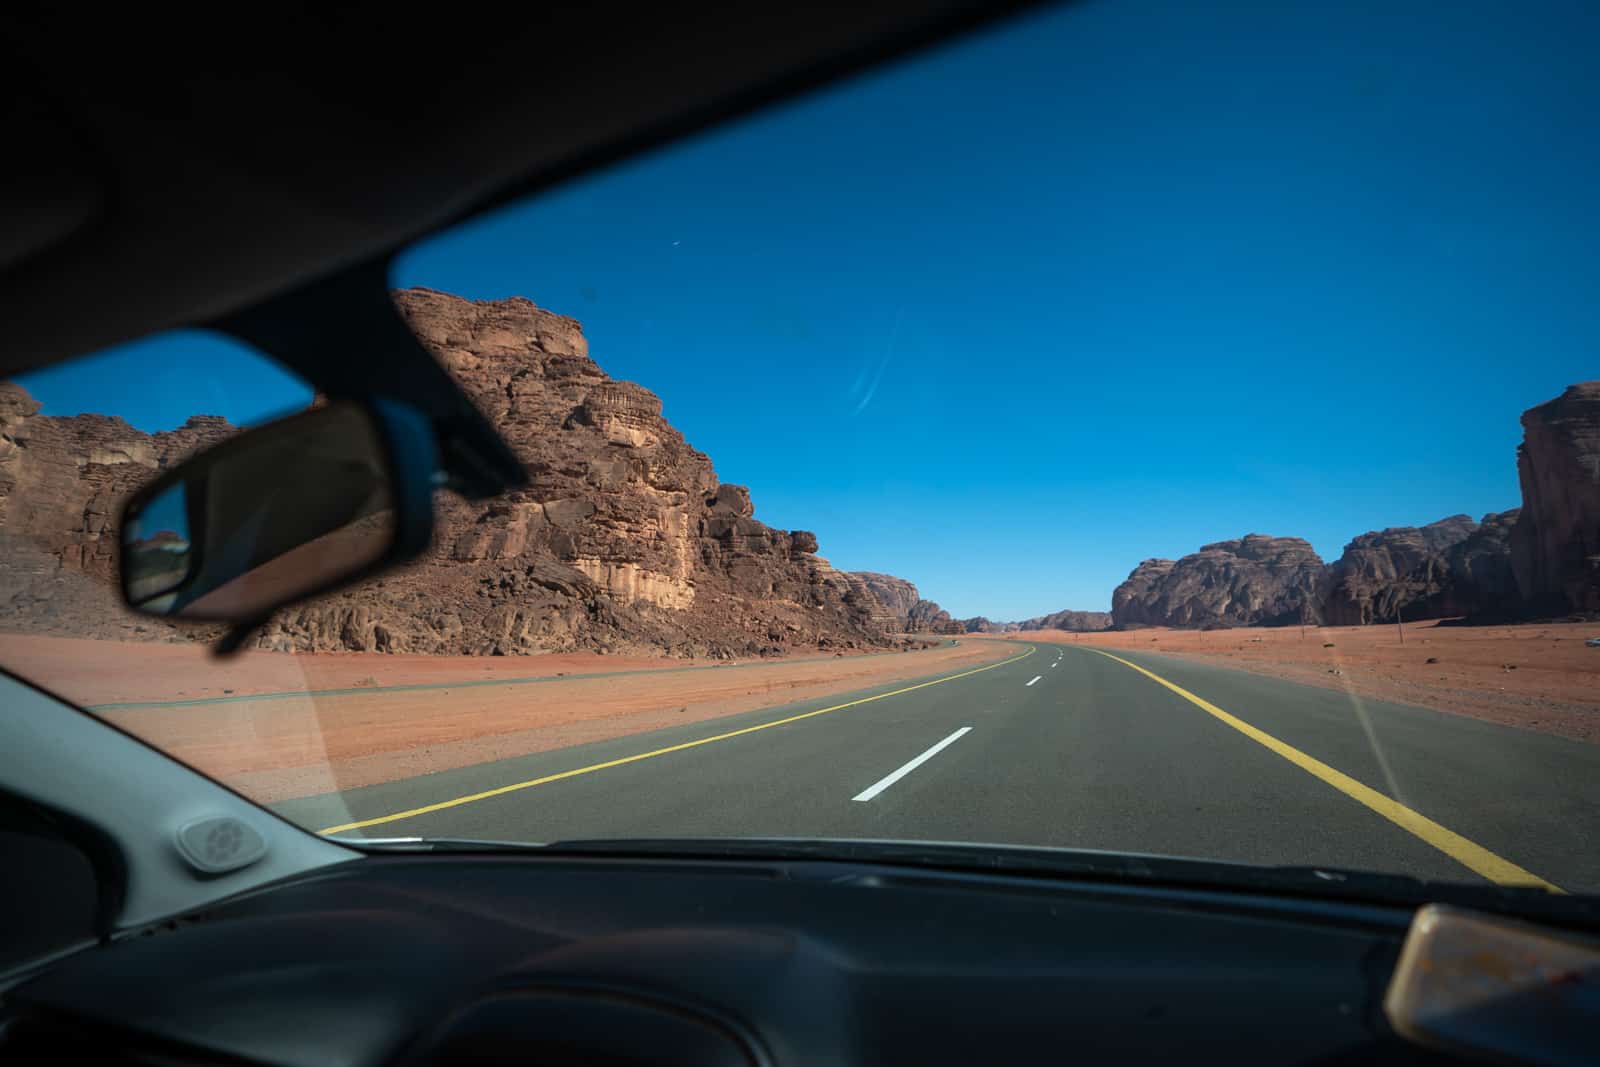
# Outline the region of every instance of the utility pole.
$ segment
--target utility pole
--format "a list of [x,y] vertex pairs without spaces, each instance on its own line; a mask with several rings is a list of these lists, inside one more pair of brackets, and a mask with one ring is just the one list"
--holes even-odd
[[1399,642],[1402,646],[1404,642],[1402,610],[1400,603],[1397,601],[1396,605],[1397,631],[1399,635]]

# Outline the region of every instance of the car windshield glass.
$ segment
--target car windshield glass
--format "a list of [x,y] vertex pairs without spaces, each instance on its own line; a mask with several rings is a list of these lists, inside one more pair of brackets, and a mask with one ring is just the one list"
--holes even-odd
[[[1316,6],[1109,2],[1046,9],[509,204],[405,250],[391,272],[400,315],[528,467],[528,486],[488,500],[437,493],[433,545],[419,562],[273,614],[232,660],[208,656],[220,627],[130,614],[118,604],[113,571],[120,501],[175,461],[249,421],[310,406],[313,392],[258,358],[237,372],[172,335],[19,378],[0,391],[0,662],[315,832],[353,838],[429,837],[530,843],[619,838],[862,839],[1032,846],[1199,858],[1253,867],[1312,866],[1595,894],[1600,886],[1600,382],[1595,379],[1600,9],[1582,3],[1440,9],[1431,3]],[[179,505],[156,500],[147,514],[150,583],[178,574]]]

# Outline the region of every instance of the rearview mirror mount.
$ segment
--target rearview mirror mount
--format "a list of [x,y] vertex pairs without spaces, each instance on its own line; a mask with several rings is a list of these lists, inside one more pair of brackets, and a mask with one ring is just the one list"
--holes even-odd
[[416,557],[428,547],[432,534],[432,498],[438,467],[434,434],[427,418],[404,404],[378,399],[363,402],[337,401],[242,433],[193,456],[136,492],[125,505],[121,527],[121,581],[124,600],[134,611],[170,618],[235,624],[217,651],[232,652],[279,607],[355,582]]

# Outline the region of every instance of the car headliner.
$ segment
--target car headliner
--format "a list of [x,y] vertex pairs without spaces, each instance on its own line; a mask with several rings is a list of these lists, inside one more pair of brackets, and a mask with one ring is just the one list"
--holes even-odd
[[759,4],[514,6],[480,11],[457,3],[429,20],[400,18],[394,6],[367,3],[262,11],[237,29],[196,23],[187,10],[126,6],[87,13],[70,5],[14,6],[0,15],[8,165],[0,182],[0,306],[6,310],[0,374],[13,374],[164,328],[214,320],[350,266],[380,264],[402,244],[477,211],[1028,6],[1019,2],[892,0],[873,3],[787,6]]

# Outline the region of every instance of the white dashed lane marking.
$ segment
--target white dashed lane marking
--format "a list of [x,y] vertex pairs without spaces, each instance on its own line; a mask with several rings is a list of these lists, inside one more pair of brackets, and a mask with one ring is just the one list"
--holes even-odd
[[868,802],[898,781],[970,731],[971,726],[964,726],[852,798],[855,802]]

